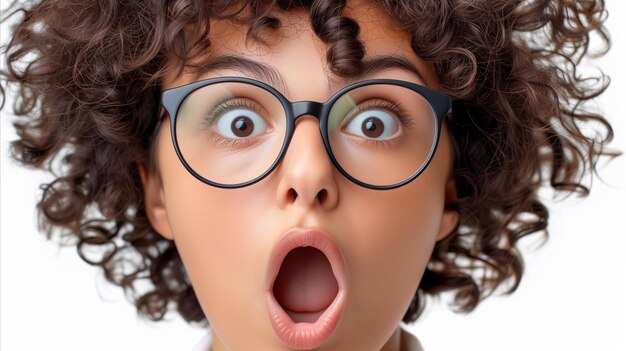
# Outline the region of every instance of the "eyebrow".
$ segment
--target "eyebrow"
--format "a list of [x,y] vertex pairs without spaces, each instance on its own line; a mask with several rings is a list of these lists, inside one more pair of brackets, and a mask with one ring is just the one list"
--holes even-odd
[[[203,66],[210,70],[229,69],[248,75],[274,87],[284,94],[288,93],[287,85],[279,72],[271,66],[242,56],[232,55],[222,55],[209,58],[203,62]],[[334,93],[343,87],[358,81],[369,79],[381,71],[392,68],[399,68],[408,71],[414,75],[424,84],[426,83],[425,77],[409,59],[403,56],[389,55],[384,56],[378,56],[363,60],[363,69],[360,73],[347,77],[336,77],[329,80],[328,88],[330,92]],[[208,71],[200,71],[193,75],[193,80],[198,80],[205,76]]]

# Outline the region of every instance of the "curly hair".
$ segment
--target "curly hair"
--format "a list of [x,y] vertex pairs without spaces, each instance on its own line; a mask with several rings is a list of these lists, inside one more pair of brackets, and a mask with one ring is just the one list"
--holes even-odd
[[[177,310],[186,321],[207,323],[175,246],[155,232],[147,219],[137,163],[154,167],[153,148],[161,83],[167,73],[207,69],[193,64],[212,45],[208,33],[212,19],[227,19],[248,25],[247,39],[269,45],[262,34],[282,26],[274,11],[307,10],[314,33],[329,46],[326,56],[331,72],[345,77],[361,71],[365,49],[359,38],[359,24],[342,14],[347,1],[303,0],[194,1],[190,0],[83,1],[41,0],[11,6],[11,15],[23,14],[4,48],[7,66],[1,70],[3,103],[8,87],[17,87],[13,109],[18,139],[11,144],[12,157],[25,166],[46,169],[56,177],[45,185],[37,206],[40,230],[52,237],[67,239],[86,263],[101,267],[108,281],[123,288],[142,316],[160,321],[169,310]],[[413,53],[432,65],[441,83],[440,89],[456,100],[449,123],[455,154],[454,168],[459,200],[446,204],[460,213],[459,223],[450,235],[436,244],[420,285],[402,321],[415,321],[424,309],[426,298],[447,291],[454,292],[453,309],[467,313],[500,287],[509,294],[517,289],[525,268],[517,243],[524,237],[537,232],[547,238],[549,212],[537,195],[544,185],[559,193],[587,195],[590,189],[581,183],[584,175],[595,173],[598,159],[620,154],[606,149],[614,134],[605,117],[586,108],[586,103],[605,92],[610,80],[601,70],[598,76],[583,77],[576,70],[583,58],[603,55],[610,49],[610,38],[603,24],[606,16],[604,0],[428,0],[418,1],[382,0],[373,4],[396,20],[400,28],[410,34]],[[587,51],[592,33],[602,39],[602,49],[594,54]],[[588,123],[594,126],[593,135],[582,133]]]

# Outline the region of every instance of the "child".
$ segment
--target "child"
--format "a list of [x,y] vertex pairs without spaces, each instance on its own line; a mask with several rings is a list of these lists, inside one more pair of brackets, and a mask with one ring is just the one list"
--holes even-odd
[[[595,31],[609,42],[602,24],[603,2],[547,2],[336,2],[219,3],[163,2],[77,3],[46,1],[32,4],[7,45],[5,79],[20,86],[15,114],[23,117],[16,126],[20,139],[13,144],[14,157],[23,164],[46,169],[55,156],[63,161],[55,181],[46,186],[39,205],[43,232],[74,238],[80,256],[90,264],[102,267],[108,281],[127,290],[141,315],[158,321],[173,310],[190,322],[206,323],[212,328],[203,349],[421,350],[419,341],[399,326],[399,322],[414,322],[423,310],[426,296],[454,292],[455,309],[468,313],[498,288],[513,292],[520,282],[524,266],[516,244],[524,236],[546,232],[548,211],[536,195],[542,184],[564,193],[587,193],[579,178],[593,170],[613,134],[605,117],[585,110],[580,104],[602,93],[607,86],[589,87],[572,69],[586,53],[588,32]],[[584,121],[597,122],[597,140],[579,130]],[[34,61],[21,71],[18,60]]]

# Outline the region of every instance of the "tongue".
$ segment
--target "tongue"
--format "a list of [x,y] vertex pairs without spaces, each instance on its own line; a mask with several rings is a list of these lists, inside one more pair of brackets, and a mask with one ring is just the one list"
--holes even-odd
[[329,262],[325,255],[319,250],[308,247],[299,247],[290,251],[284,260],[274,284],[273,291],[277,302],[285,309],[294,312],[318,312],[327,308],[338,293],[338,286]]

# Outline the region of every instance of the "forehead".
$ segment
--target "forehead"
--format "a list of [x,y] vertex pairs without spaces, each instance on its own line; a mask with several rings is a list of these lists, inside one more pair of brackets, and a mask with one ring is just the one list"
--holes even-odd
[[[365,69],[361,75],[340,77],[331,73],[326,58],[331,44],[324,43],[314,32],[311,26],[308,11],[303,9],[292,11],[271,13],[282,23],[277,30],[265,29],[258,34],[268,44],[266,45],[247,36],[248,27],[229,20],[211,20],[209,36],[211,44],[209,52],[195,59],[193,63],[194,69],[179,77],[168,76],[161,88],[168,89],[202,79],[225,75],[246,76],[258,79],[276,87],[284,93],[288,93],[289,87],[297,83],[288,77],[297,77],[301,80],[327,78],[329,92],[334,91],[352,82],[376,77],[385,71],[385,78],[412,80],[416,83],[431,86],[438,86],[436,76],[431,66],[416,56],[410,46],[411,38],[410,34],[399,29],[399,24],[378,8],[362,2],[349,1],[342,14],[355,20],[359,26],[358,38],[363,44],[365,51],[364,63]],[[336,46],[340,50],[351,50],[351,45],[344,42]]]

